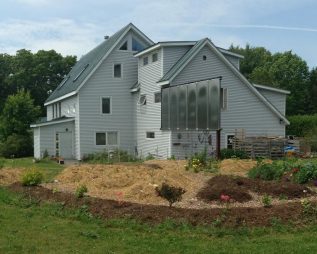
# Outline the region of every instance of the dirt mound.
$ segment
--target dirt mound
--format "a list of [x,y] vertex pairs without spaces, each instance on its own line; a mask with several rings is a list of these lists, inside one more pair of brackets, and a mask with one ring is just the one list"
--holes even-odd
[[306,187],[298,184],[287,182],[264,181],[257,179],[251,179],[243,177],[230,176],[226,175],[220,175],[212,178],[208,181],[205,187],[204,187],[198,192],[197,197],[202,200],[207,201],[220,201],[220,195],[229,195],[234,201],[243,202],[253,199],[249,192],[253,192],[261,195],[266,194],[270,195],[274,197],[284,197],[290,199],[295,198],[299,198],[309,196],[312,194],[312,191]]
[[[253,168],[256,164],[257,163],[255,160],[247,159],[242,160],[240,159],[225,159],[220,162],[220,172],[221,174],[232,175],[246,176],[249,170]],[[265,160],[265,162],[269,163],[273,162],[270,160]]]
[[226,209],[221,208],[205,209],[200,209],[168,208],[167,206],[147,205],[126,202],[121,204],[113,200],[107,200],[98,198],[88,197],[77,199],[72,193],[55,192],[46,188],[40,187],[24,187],[19,184],[15,184],[9,187],[13,191],[25,194],[29,197],[32,197],[40,201],[46,202],[47,200],[61,203],[66,207],[79,208],[86,204],[90,213],[101,218],[107,219],[122,218],[132,218],[144,222],[154,224],[160,223],[167,219],[172,219],[179,222],[186,222],[193,225],[218,223],[221,222],[221,226],[229,226],[233,227],[244,226],[267,226],[272,225],[272,218],[277,218],[286,223],[291,222],[297,224],[301,223],[304,219],[302,207],[300,202],[286,203],[268,208],[259,207],[253,208],[242,207]]
[[70,192],[74,192],[78,185],[84,184],[88,187],[89,195],[109,199],[117,200],[119,196],[125,201],[136,202],[146,204],[166,204],[166,201],[156,195],[155,188],[164,182],[175,187],[180,187],[185,189],[184,200],[189,200],[195,197],[198,190],[203,187],[205,183],[213,174],[195,173],[184,170],[186,161],[167,161],[153,160],[144,163],[136,164],[90,165],[92,164],[74,165],[67,168],[56,178],[58,182],[46,185],[48,187]]
[[9,185],[20,180],[22,173],[23,170],[19,169],[9,168],[2,168],[4,169],[0,169],[0,185]]

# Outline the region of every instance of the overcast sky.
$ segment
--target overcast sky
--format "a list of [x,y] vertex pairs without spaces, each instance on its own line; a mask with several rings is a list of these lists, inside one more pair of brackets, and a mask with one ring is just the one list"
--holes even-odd
[[311,0],[227,0],[218,1],[210,0],[164,0],[160,1],[142,0],[129,0],[123,1],[113,0],[0,0],[0,53],[7,53],[14,54],[18,49],[25,48],[35,52],[40,49],[54,49],[64,55],[76,55],[80,57],[103,40],[104,35],[111,35],[125,25],[132,22],[154,41],[175,40],[197,40],[208,36],[217,46],[228,48],[231,44],[243,46],[248,42],[253,46],[263,46],[274,52],[291,50],[307,61],[310,67],[317,67],[317,0]]

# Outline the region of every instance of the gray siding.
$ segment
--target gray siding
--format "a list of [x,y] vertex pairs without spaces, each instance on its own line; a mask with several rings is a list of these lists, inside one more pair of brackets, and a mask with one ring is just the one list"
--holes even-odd
[[166,46],[168,47],[163,47],[162,51],[163,57],[163,75],[161,76],[165,75],[166,72],[170,70],[173,65],[193,46]]
[[[259,100],[241,80],[230,70],[228,66],[224,63],[206,46],[192,60],[175,79],[172,83],[172,85],[180,84],[219,76],[223,77],[221,86],[228,89],[228,109],[221,112],[221,120],[222,134],[221,138],[222,142],[222,147],[226,147],[225,140],[227,134],[234,134],[236,129],[245,129],[246,135],[285,136],[285,125],[281,124],[278,118],[263,102]],[[207,61],[202,60],[203,55],[207,55]]]
[[276,92],[267,90],[265,89],[256,88],[259,92],[271,102],[283,115],[285,115],[286,107],[286,95],[281,93]]
[[[133,122],[135,115],[133,108],[133,97],[130,92],[130,88],[137,80],[137,60],[133,55],[133,51],[122,51],[115,49],[99,67],[92,76],[82,88],[79,93],[79,126],[75,128],[78,129],[80,136],[80,157],[87,154],[104,150],[107,146],[95,146],[95,133],[98,131],[119,131],[119,148],[133,153],[135,143]],[[112,111],[110,115],[101,114],[101,97],[111,97]],[[113,64],[122,64],[122,78],[113,78]]]
[[240,59],[238,57],[230,56],[232,55],[222,54],[238,69],[240,69]]
[[40,154],[41,158],[43,154],[46,149],[50,157],[51,156],[55,156],[56,149],[55,148],[55,144],[56,132],[65,132],[67,127],[69,132],[73,132],[73,154],[75,157],[74,146],[75,135],[74,132],[74,122],[67,122],[63,123],[55,124],[51,125],[43,126],[36,128],[34,128],[34,130],[39,129],[41,138],[40,143],[40,147],[39,151],[36,151],[37,155]]
[[46,106],[47,114],[47,121],[49,121],[53,119],[53,104],[51,105]]
[[71,117],[76,117],[77,105],[77,95],[70,97],[62,101],[61,102],[61,114],[62,116]]
[[[141,105],[137,104],[136,108],[137,116],[137,131],[138,151],[140,156],[144,157],[150,154],[156,155],[160,158],[166,158],[170,156],[170,132],[162,131],[160,130],[161,126],[161,103],[154,103],[154,93],[160,92],[160,87],[156,83],[162,76],[162,53],[160,50],[158,53],[158,61],[154,63],[150,62],[147,66],[143,66],[142,57],[139,62],[139,81],[141,85],[139,94],[145,94],[147,98],[146,105]],[[155,139],[146,139],[146,132],[155,132]]]

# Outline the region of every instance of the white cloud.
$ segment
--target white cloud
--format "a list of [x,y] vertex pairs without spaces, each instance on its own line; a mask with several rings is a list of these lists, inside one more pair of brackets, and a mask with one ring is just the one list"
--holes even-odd
[[100,27],[89,23],[80,23],[67,19],[55,19],[45,22],[40,22],[21,20],[13,20],[0,23],[0,51],[12,54],[14,54],[16,50],[23,48],[29,49],[35,51],[42,49],[48,50],[53,49],[64,55],[69,54],[81,56],[82,55],[92,48],[95,47],[98,42],[102,41],[103,32]]

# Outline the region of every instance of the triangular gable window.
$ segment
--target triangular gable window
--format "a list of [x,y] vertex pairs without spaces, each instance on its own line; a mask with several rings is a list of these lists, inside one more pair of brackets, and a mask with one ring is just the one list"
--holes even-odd
[[132,38],[132,50],[135,51],[140,51],[144,49],[145,48],[143,44],[142,44],[137,40],[134,38]]
[[119,50],[128,50],[128,43],[126,40],[121,47],[120,46]]

